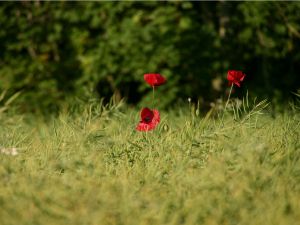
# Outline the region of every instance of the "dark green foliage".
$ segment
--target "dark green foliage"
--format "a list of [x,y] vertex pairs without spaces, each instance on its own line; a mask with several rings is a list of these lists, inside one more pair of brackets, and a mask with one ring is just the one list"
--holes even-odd
[[[296,2],[255,2],[92,2],[1,2],[0,7],[0,92],[7,89],[11,94],[21,90],[21,94],[16,101],[23,112],[55,112],[64,103],[75,97],[90,97],[95,94],[104,97],[110,97],[114,92],[117,98],[126,97],[129,103],[149,103],[152,91],[143,81],[143,73],[155,72],[163,74],[168,80],[167,85],[160,87],[158,91],[160,96],[164,96],[158,103],[162,106],[168,106],[180,99],[191,97],[210,101],[221,95],[226,87],[225,75],[228,69],[241,69],[248,75],[244,87],[257,95],[285,97],[300,86],[298,73],[300,57],[300,3]],[[218,80],[224,81],[218,84]]]

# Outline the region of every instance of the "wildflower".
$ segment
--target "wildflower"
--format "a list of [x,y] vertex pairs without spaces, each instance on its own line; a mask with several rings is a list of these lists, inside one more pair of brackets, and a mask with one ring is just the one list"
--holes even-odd
[[246,75],[241,71],[231,70],[229,70],[227,74],[227,78],[229,82],[229,84],[230,86],[234,84],[238,86],[239,88],[240,86],[240,81],[241,83],[244,79]]
[[163,84],[166,82],[166,77],[165,79],[162,75],[158,74],[144,74],[144,79],[147,83],[153,87],[162,85]]
[[140,114],[141,116],[141,120],[138,125],[137,124],[136,130],[141,131],[149,131],[155,129],[155,128],[158,124],[160,121],[160,115],[158,110],[154,109],[152,110],[146,107],[147,108],[143,108]]

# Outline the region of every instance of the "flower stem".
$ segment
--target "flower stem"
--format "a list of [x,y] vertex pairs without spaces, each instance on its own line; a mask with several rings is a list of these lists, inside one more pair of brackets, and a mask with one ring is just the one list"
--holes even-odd
[[230,99],[233,87],[233,84],[231,84],[231,86],[227,100],[223,111],[222,120],[222,124],[224,125],[223,121],[225,112],[226,112],[227,107]]
[[231,84],[231,87],[229,93],[228,98],[225,105],[224,112],[226,111],[230,98],[232,92],[233,86],[233,84]]
[[152,94],[152,106],[154,110],[155,104],[155,93],[154,95],[155,91],[155,87],[153,85],[152,87],[152,91],[153,89]]

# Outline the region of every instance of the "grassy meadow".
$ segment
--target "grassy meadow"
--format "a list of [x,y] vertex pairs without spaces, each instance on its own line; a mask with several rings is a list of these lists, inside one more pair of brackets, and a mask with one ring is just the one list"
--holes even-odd
[[[139,120],[139,111],[125,107],[121,104],[81,106],[77,108],[64,110],[58,117],[45,120],[7,113],[0,114],[0,148],[0,225],[66,224],[77,225],[91,224],[96,225],[114,225],[207,224],[212,225],[257,224],[266,225],[270,224],[293,225],[300,223],[300,113],[297,109],[271,115],[264,102],[252,106],[235,108],[230,107],[223,117],[223,111],[211,111],[201,116],[193,106],[161,112],[161,121],[156,130],[149,132],[138,132],[134,129]],[[17,148],[17,155],[10,152],[12,148]]]

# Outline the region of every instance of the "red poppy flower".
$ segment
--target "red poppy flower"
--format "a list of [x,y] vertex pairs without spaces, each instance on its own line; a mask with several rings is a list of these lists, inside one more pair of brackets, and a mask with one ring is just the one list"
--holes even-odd
[[136,130],[141,131],[149,131],[155,129],[155,128],[158,124],[160,121],[160,116],[159,111],[154,109],[152,110],[146,107],[147,108],[143,108],[140,114],[141,116],[141,120],[138,125],[137,124]]
[[228,82],[229,80],[229,85],[231,86],[233,84],[238,85],[236,86],[240,87],[240,81],[241,83],[244,79],[246,75],[241,71],[231,70],[229,70],[227,76]]
[[158,74],[144,74],[144,79],[147,83],[153,87],[155,86],[159,86],[165,83],[166,81],[166,80],[162,75]]

